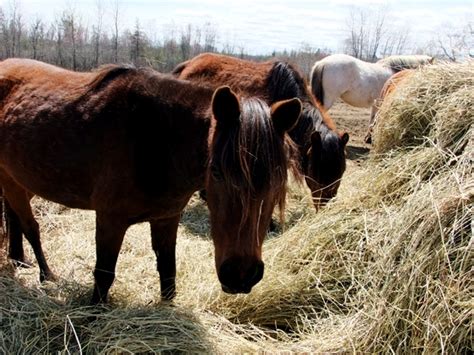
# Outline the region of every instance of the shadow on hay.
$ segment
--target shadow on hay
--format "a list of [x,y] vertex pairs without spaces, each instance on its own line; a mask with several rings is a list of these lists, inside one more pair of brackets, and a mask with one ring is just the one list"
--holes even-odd
[[[204,239],[210,239],[210,233],[209,214],[205,201],[188,206],[182,215],[180,223],[189,233]],[[299,211],[293,212],[286,216],[284,229],[276,217],[272,218],[268,233],[265,238],[266,240],[278,237],[287,229],[297,224],[304,214],[303,210]]]
[[[210,235],[209,212],[205,201],[200,198],[197,202],[195,201],[187,206],[182,215],[180,223],[189,233],[204,239],[211,239]],[[265,238],[266,240],[278,237],[286,230],[297,224],[305,214],[305,209],[300,209],[296,211],[286,211],[285,216],[284,227],[281,225],[276,212],[271,221],[268,232]]]
[[[164,303],[143,306],[121,307],[112,305],[104,306],[86,306],[90,296],[90,285],[83,285],[72,282],[65,282],[60,285],[65,293],[67,301],[63,303],[57,299],[46,295],[43,290],[31,289],[14,279],[0,277],[1,301],[9,306],[2,309],[0,320],[0,333],[4,335],[0,341],[0,347],[7,353],[57,353],[61,352],[86,353],[107,353],[111,352],[152,353],[212,352],[215,350],[209,339],[207,328],[190,310]],[[78,293],[72,293],[74,289]]]
[[346,147],[347,159],[352,160],[361,160],[365,161],[368,158],[370,150],[369,148],[354,146],[349,145]]
[[185,227],[187,231],[188,231],[194,235],[201,237],[205,239],[210,239],[210,234],[209,211],[207,205],[204,201],[201,201],[188,205],[184,211],[181,217],[180,224]]

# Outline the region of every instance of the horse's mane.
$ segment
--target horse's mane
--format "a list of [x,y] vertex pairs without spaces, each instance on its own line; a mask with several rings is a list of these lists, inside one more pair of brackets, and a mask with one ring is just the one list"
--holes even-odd
[[[264,101],[254,98],[241,100],[241,113],[239,125],[220,131],[215,137],[211,159],[211,164],[218,167],[223,179],[230,192],[235,194],[235,198],[242,200],[242,206],[249,206],[248,200],[262,196],[270,191],[275,191],[281,212],[283,212],[286,192],[287,172],[289,165],[287,154],[288,142],[282,142],[282,139],[272,126],[269,107]],[[243,218],[247,218],[251,214],[244,210]]]
[[433,58],[425,55],[402,55],[398,56],[392,56],[379,60],[377,63],[389,68],[395,73],[405,69],[415,69],[423,65],[432,63]]
[[[324,136],[328,133],[336,130],[334,122],[314,98],[309,91],[306,81],[298,70],[290,64],[286,62],[276,61],[268,75],[268,89],[271,101],[275,101],[297,97],[303,102],[303,110],[299,120],[290,133],[292,137],[305,135],[309,135],[315,130],[319,131]],[[304,140],[310,142],[310,138]]]
[[86,87],[86,92],[90,92],[98,90],[106,85],[115,79],[123,76],[130,73],[135,73],[139,70],[132,65],[124,65],[108,64],[100,67],[93,72],[95,75],[92,81],[89,82]]
[[303,77],[292,65],[286,62],[275,61],[268,75],[267,82],[268,91],[269,93],[271,102],[274,102],[297,97],[304,102],[310,100],[306,87],[307,86]]

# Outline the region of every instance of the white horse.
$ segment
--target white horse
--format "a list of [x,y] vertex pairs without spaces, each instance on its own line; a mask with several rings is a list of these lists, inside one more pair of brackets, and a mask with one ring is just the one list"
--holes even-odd
[[335,54],[326,57],[315,63],[312,69],[310,77],[311,90],[318,101],[323,105],[325,109],[329,109],[334,103],[336,99],[340,98],[350,105],[358,107],[371,107],[378,97],[385,82],[394,74],[404,69],[413,69],[425,64],[433,63],[433,58],[425,55],[401,56],[394,56],[383,59],[375,63],[366,62],[345,54]]

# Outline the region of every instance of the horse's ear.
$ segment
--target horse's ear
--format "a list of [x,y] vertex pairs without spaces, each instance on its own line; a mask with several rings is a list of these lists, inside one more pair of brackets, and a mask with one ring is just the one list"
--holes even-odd
[[234,92],[227,86],[222,86],[215,90],[212,100],[212,112],[216,120],[221,124],[228,125],[226,124],[233,125],[239,121],[240,113],[240,104],[238,99]]
[[301,101],[297,98],[293,98],[295,99],[291,99],[277,102],[271,106],[271,114],[274,126],[277,131],[282,134],[289,130],[293,128],[297,122],[301,113],[302,107]]
[[349,134],[346,132],[345,132],[340,135],[340,138],[343,145],[344,146],[348,143],[349,139]]

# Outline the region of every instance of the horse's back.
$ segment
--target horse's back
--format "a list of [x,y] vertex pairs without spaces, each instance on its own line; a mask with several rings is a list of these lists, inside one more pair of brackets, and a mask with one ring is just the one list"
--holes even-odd
[[238,92],[244,92],[249,96],[253,95],[260,96],[265,90],[267,76],[272,66],[272,62],[254,62],[219,54],[211,53],[203,53],[187,61],[177,65],[171,74],[180,79],[190,80],[196,83],[213,86],[226,84]]
[[[198,142],[207,132],[208,123],[205,119],[213,91],[146,69],[131,69],[114,66],[87,73],[76,73],[31,61],[12,62],[0,66],[0,77],[6,76],[15,82],[0,104],[0,178],[6,174],[28,190],[47,199],[72,207],[92,209],[100,209],[108,200],[115,199],[117,208],[132,209],[134,203],[141,206],[145,205],[146,196],[176,194],[172,187],[176,178],[175,167],[186,164],[172,160],[200,153],[201,149],[189,151],[193,142],[200,147],[202,142]],[[130,207],[120,205],[128,196],[134,196],[134,201],[129,200]],[[71,82],[55,86],[50,83],[56,79]],[[36,77],[27,71],[29,67],[37,73]],[[186,195],[191,193],[187,190],[181,194]],[[197,183],[189,179],[189,185]]]
[[73,72],[53,65],[30,59],[12,58],[0,62],[0,77],[12,79],[26,83],[30,83],[33,85],[40,85],[44,89],[50,88],[54,90],[59,87],[75,87],[79,88],[83,86],[91,80],[94,74],[88,73]]

